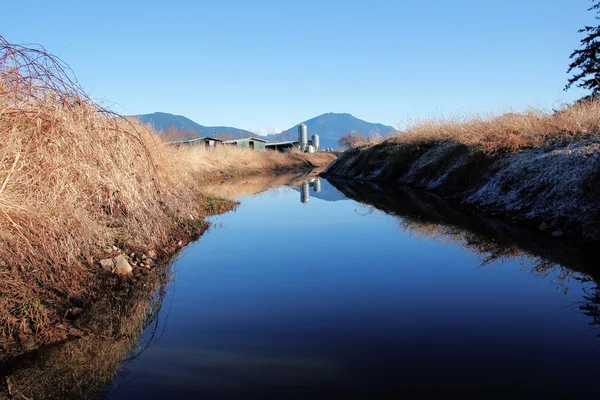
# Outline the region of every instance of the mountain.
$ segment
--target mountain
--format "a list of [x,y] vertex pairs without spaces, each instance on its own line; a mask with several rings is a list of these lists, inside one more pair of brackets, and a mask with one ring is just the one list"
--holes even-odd
[[160,112],[157,112],[149,114],[139,115],[132,116],[138,119],[143,123],[152,124],[157,130],[167,134],[173,127],[182,132],[178,134],[187,138],[210,136],[216,136],[220,138],[229,139],[257,136],[257,135],[245,130],[231,127],[219,126],[203,126],[183,116]]
[[[370,123],[346,113],[327,113],[303,122],[307,127],[309,138],[315,133],[319,134],[321,148],[339,148],[337,141],[342,136],[349,132],[355,132],[363,135],[367,135],[373,132],[378,132],[383,136],[392,131],[397,131],[392,127],[377,123]],[[297,139],[297,125],[279,134],[273,134],[265,136],[269,140],[293,140]]]
[[[377,123],[370,123],[346,113],[326,113],[303,122],[307,125],[309,137],[316,133],[320,136],[320,148],[339,148],[338,139],[349,132],[355,132],[362,135],[367,135],[373,132],[377,132],[384,136],[391,131],[396,131],[393,127]],[[157,130],[169,135],[175,134],[169,131],[175,128],[179,131],[172,139],[189,138],[207,136],[216,136],[223,139],[229,139],[259,136],[249,131],[237,128],[221,126],[203,126],[183,116],[160,112],[134,116],[142,122],[153,125]],[[289,140],[297,140],[297,124],[282,133],[260,136],[270,141]]]

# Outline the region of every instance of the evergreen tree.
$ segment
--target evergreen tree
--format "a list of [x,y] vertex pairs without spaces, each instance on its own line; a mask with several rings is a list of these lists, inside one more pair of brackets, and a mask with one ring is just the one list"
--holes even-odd
[[[580,33],[585,33],[587,36],[580,41],[580,48],[575,50],[570,56],[571,62],[567,73],[573,72],[573,76],[568,81],[565,90],[567,90],[574,84],[579,87],[591,90],[593,97],[600,97],[600,25],[596,26],[586,26],[578,31]],[[589,11],[595,11],[600,15],[600,1],[594,0],[594,5],[587,10]],[[595,16],[596,20],[600,20],[600,16]]]

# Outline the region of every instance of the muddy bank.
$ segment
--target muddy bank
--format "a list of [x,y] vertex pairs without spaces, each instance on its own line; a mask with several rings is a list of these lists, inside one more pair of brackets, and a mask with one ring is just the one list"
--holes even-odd
[[568,237],[581,241],[600,241],[600,198],[599,194],[600,170],[600,142],[590,139],[523,150],[516,153],[490,154],[474,147],[452,141],[407,143],[396,143],[389,141],[367,148],[349,150],[329,166],[322,175],[326,177],[336,177],[382,183],[401,184],[425,189],[450,199],[483,215],[499,216],[526,226],[546,236]]
[[[172,278],[171,265],[178,251],[170,256],[160,259],[157,265],[144,273],[143,278],[126,280],[114,278],[105,288],[105,295],[98,298],[80,315],[70,316],[66,322],[72,332],[80,337],[71,336],[62,342],[36,349],[0,363],[0,399],[21,398],[73,399],[90,398],[102,398],[115,376],[125,374],[127,361],[135,358],[160,337],[161,330],[165,321],[159,320],[158,314],[167,295],[166,287]],[[152,334],[145,340],[139,335],[148,328]]]

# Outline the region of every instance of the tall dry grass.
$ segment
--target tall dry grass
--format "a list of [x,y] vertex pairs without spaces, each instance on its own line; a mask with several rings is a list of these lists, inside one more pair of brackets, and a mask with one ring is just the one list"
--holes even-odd
[[43,48],[28,48],[9,44],[0,35],[0,198],[0,347],[13,349],[16,343],[26,348],[58,340],[65,336],[64,331],[55,328],[70,307],[87,304],[102,291],[98,260],[107,256],[106,246],[116,246],[123,251],[160,249],[192,233],[207,212],[203,194],[198,182],[218,173],[222,176],[312,165],[307,155],[258,152],[224,149],[209,152],[197,147],[179,148],[166,146],[159,137],[136,121],[126,120],[100,107],[85,94],[64,63],[46,53]]
[[442,142],[451,141],[481,150],[488,154],[499,154],[516,152],[529,148],[552,145],[590,137],[590,135],[597,136],[600,125],[600,101],[589,101],[573,104],[552,112],[546,112],[539,110],[531,110],[521,113],[509,113],[502,115],[475,115],[465,118],[430,119],[418,122],[410,126],[388,140],[391,144],[408,144]]
[[329,153],[305,153],[295,150],[288,152],[281,152],[268,150],[262,151],[254,151],[247,149],[242,149],[232,146],[218,146],[214,148],[207,148],[203,146],[171,146],[158,143],[154,143],[151,147],[154,157],[162,167],[172,171],[178,171],[176,175],[178,179],[183,176],[185,182],[188,178],[198,183],[198,179],[204,180],[213,180],[217,177],[250,175],[262,172],[288,170],[304,168],[324,167],[333,161],[336,157]]

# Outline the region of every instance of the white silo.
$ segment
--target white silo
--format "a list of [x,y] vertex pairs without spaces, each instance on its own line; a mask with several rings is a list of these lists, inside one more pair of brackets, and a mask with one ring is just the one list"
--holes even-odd
[[308,144],[308,137],[307,126],[303,123],[299,125],[298,126],[298,140],[300,147],[300,151],[305,151]]
[[312,145],[314,146],[315,150],[315,151],[319,151],[320,145],[320,139],[318,134],[313,134],[312,137]]
[[310,201],[310,185],[309,181],[304,181],[301,186],[301,192],[300,190],[301,196],[301,202],[305,204]]

